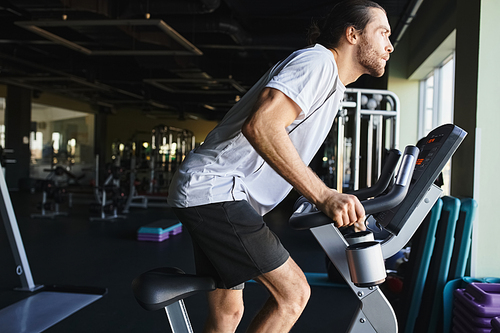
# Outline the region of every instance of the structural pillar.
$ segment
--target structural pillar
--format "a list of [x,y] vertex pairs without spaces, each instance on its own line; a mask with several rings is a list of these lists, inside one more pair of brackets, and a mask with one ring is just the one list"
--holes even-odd
[[[105,173],[104,167],[108,157],[107,136],[107,114],[103,112],[95,113],[94,122],[94,156],[99,155],[99,175],[97,175],[101,183],[104,181]],[[98,186],[102,184],[96,184]]]
[[478,277],[485,276],[493,276],[500,277],[500,243],[497,238],[500,233],[500,224],[497,217],[498,211],[498,168],[500,164],[500,156],[498,146],[500,139],[500,107],[498,103],[498,78],[500,74],[497,57],[500,52],[500,46],[498,42],[497,22],[500,15],[500,2],[493,0],[472,1],[468,0],[457,0],[456,46],[455,97],[454,123],[470,133],[453,157],[451,195],[458,197],[473,197],[479,203],[474,227],[471,263],[471,274]]
[[26,183],[29,177],[31,152],[29,144],[30,142],[31,120],[31,97],[32,93],[31,89],[9,85],[7,91],[5,113],[5,148],[9,149],[13,149],[14,153],[7,155],[12,159],[16,160],[16,164],[5,164],[5,174],[6,180],[9,190],[19,190],[21,186],[20,182]]

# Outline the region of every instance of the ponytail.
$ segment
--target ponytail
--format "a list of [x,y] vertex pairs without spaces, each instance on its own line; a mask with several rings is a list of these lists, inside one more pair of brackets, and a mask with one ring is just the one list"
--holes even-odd
[[319,43],[328,48],[332,49],[337,47],[342,36],[349,27],[353,27],[359,31],[363,31],[366,26],[369,22],[371,18],[370,8],[376,8],[385,11],[381,6],[374,2],[369,0],[344,0],[333,7],[329,15],[318,21],[313,21],[308,31],[308,40],[309,44]]

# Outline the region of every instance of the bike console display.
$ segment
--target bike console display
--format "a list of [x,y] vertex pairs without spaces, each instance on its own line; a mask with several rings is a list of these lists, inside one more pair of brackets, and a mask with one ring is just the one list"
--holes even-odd
[[373,215],[377,223],[392,234],[397,235],[402,228],[411,213],[420,202],[423,197],[451,157],[464,139],[467,133],[463,130],[456,126],[451,124],[445,124],[435,129],[429,133],[418,147],[420,150],[407,194],[403,201],[397,206],[389,210]]

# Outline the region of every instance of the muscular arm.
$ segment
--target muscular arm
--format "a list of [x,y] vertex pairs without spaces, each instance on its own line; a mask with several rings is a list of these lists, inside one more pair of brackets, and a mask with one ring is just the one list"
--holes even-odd
[[272,88],[265,88],[261,93],[252,113],[242,127],[242,132],[259,154],[286,180],[305,197],[317,206],[320,210],[333,219],[338,227],[351,225],[358,221],[362,222],[364,218],[364,209],[355,196],[340,193],[327,187],[311,169],[304,164],[288,136],[286,129],[297,117],[301,111],[298,105],[280,91]]

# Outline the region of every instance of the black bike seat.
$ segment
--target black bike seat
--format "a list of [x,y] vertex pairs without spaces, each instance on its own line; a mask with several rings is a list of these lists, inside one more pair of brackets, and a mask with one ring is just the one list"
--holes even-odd
[[152,311],[160,309],[201,291],[211,291],[216,289],[215,282],[211,277],[186,274],[180,269],[172,267],[164,267],[151,270],[142,274],[135,279],[132,284],[132,288],[135,296],[139,304],[147,310]]

